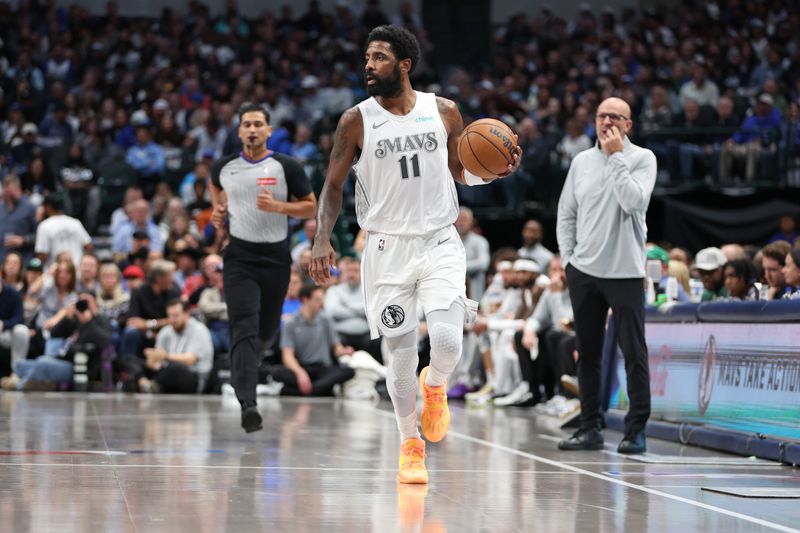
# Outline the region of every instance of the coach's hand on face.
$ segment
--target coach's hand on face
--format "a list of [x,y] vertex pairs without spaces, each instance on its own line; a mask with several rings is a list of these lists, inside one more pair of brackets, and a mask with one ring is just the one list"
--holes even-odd
[[602,130],[598,131],[598,134],[603,152],[609,156],[616,152],[621,152],[624,148],[624,134],[616,126],[612,126],[604,134]]
[[331,276],[331,265],[335,264],[335,252],[329,241],[325,242],[322,240],[315,238],[311,251],[311,261],[308,268],[309,274],[316,284],[325,286]]
[[262,187],[257,197],[257,208],[263,211],[279,213],[282,203],[274,199],[272,193],[266,188]]
[[224,226],[225,220],[227,216],[227,206],[224,204],[219,204],[213,212],[212,211],[211,222],[217,231],[222,230]]

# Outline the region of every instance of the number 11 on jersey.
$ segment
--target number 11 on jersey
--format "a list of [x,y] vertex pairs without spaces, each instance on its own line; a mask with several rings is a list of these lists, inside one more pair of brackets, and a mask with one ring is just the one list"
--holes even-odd
[[[408,160],[407,156],[402,156],[399,160],[401,171],[401,179],[408,179],[409,177]],[[419,154],[414,154],[410,159],[412,167],[413,173],[413,177],[417,178],[421,175],[420,171],[419,162]]]

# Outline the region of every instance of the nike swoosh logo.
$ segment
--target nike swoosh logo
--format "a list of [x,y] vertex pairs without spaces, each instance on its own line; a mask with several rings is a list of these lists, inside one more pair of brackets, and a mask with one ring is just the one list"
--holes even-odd
[[376,129],[382,126],[388,122],[390,120],[387,120],[379,124],[373,124],[372,128],[375,129]]
[[445,242],[449,241],[451,238],[452,237],[448,237],[448,238],[438,241],[438,244],[436,245],[440,245],[444,243]]

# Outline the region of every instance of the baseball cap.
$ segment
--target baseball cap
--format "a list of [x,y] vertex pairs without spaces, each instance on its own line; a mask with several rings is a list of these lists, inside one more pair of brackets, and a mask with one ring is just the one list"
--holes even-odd
[[160,98],[154,102],[153,107],[154,110],[163,111],[165,111],[169,109],[169,104],[166,99]]
[[35,257],[29,260],[27,267],[28,270],[39,271],[43,271],[43,264],[42,262],[39,258]]
[[768,104],[768,105],[773,106],[774,104],[774,100],[771,95],[764,93],[762,93],[758,98],[758,102]]
[[669,255],[667,251],[660,247],[655,246],[647,250],[646,256],[648,260],[658,260],[665,265],[669,265]]
[[38,128],[35,124],[31,122],[27,122],[22,126],[21,131],[22,135],[29,134],[37,134],[38,132]]
[[141,109],[134,112],[131,116],[130,121],[132,125],[137,126],[148,126],[150,122],[147,113]]
[[706,271],[712,271],[723,266],[728,262],[726,257],[720,248],[714,247],[711,247],[700,250],[695,257],[695,263],[693,268]]
[[132,238],[138,240],[148,240],[150,239],[149,234],[145,231],[141,230],[137,230],[132,233]]
[[129,265],[124,269],[123,273],[123,277],[127,279],[132,279],[130,278],[145,280],[145,274],[142,268],[136,265]]
[[319,81],[317,77],[312,75],[306,75],[302,80],[300,86],[304,89],[319,88]]
[[195,260],[198,260],[202,258],[204,254],[200,249],[193,247],[184,247],[176,251],[176,255],[184,255],[190,257]]

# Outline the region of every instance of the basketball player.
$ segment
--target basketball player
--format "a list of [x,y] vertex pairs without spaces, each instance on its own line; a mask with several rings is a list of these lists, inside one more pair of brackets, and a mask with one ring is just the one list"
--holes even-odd
[[[402,440],[398,481],[405,483],[427,483],[428,475],[424,465],[425,445],[418,431],[416,410],[417,326],[416,308],[420,303],[426,315],[431,343],[431,364],[419,374],[424,403],[421,415],[422,432],[428,440],[436,442],[444,437],[451,419],[447,405],[445,383],[460,357],[465,316],[473,314],[476,304],[465,297],[465,252],[454,223],[459,212],[454,180],[471,185],[486,182],[464,170],[457,157],[457,144],[464,122],[453,101],[413,90],[408,77],[419,59],[419,43],[409,31],[395,26],[378,26],[370,32],[365,57],[365,78],[370,98],[343,113],[335,133],[334,146],[318,212],[318,231],[313,244],[310,274],[320,284],[330,277],[329,268],[335,257],[329,238],[342,205],[342,188],[356,154],[360,154],[355,166],[358,223],[367,232],[362,265],[362,287],[372,339],[384,335],[390,354],[387,382]],[[504,176],[518,168],[522,150],[518,150]]]
[[262,345],[273,337],[278,327],[283,303],[290,277],[291,260],[288,242],[288,217],[309,218],[315,214],[316,200],[311,185],[299,163],[291,157],[269,151],[265,145],[271,133],[268,110],[258,104],[244,103],[239,110],[240,123],[238,133],[243,145],[242,153],[225,156],[213,165],[210,189],[213,206],[212,222],[218,231],[223,231],[226,215],[230,220],[230,242],[222,252],[224,263],[223,275],[231,332],[231,381],[242,409],[241,424],[248,433],[262,429],[262,419],[256,407],[256,389]]

